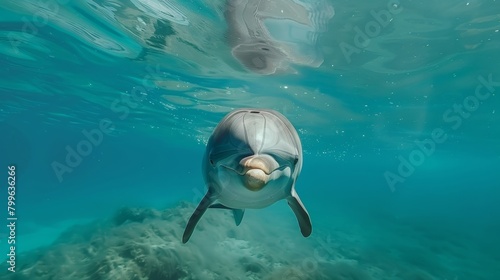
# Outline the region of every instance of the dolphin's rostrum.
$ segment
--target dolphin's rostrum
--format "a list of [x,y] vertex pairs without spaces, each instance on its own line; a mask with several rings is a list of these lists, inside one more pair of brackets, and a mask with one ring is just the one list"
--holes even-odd
[[183,244],[187,242],[191,236],[197,223],[208,208],[232,209],[237,226],[241,222],[245,208],[257,209],[266,207],[281,199],[286,199],[297,218],[302,235],[306,237],[312,233],[312,227],[309,215],[295,190],[295,184],[302,167],[302,149],[300,140],[296,131],[290,122],[281,114],[273,110],[257,109],[239,109],[231,112],[218,124],[208,142],[203,160],[203,171],[204,179],[208,189],[206,194],[190,218],[185,229],[182,239]]

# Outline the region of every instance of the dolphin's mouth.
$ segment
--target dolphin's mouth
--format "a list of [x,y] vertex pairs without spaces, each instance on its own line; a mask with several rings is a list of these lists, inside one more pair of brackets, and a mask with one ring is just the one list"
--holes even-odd
[[235,168],[230,167],[225,165],[220,165],[241,176],[243,185],[248,189],[252,191],[258,191],[262,189],[271,179],[271,174],[278,170],[283,170],[290,166],[286,165],[279,165],[271,156],[265,155],[252,155],[244,158],[240,160],[239,165]]
[[248,167],[244,168],[240,166],[239,166],[236,168],[231,167],[227,165],[221,164],[220,166],[232,171],[233,172],[237,174],[242,176],[246,174],[249,170],[259,169],[263,171],[266,175],[270,175],[274,172],[279,170],[283,170],[290,167],[288,164],[279,166],[271,170],[267,169],[269,168],[265,168],[263,169],[258,167],[250,168]]

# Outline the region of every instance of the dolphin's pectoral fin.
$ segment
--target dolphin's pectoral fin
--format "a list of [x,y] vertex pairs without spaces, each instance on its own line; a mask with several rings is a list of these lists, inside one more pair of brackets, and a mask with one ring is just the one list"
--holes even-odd
[[207,193],[201,201],[194,212],[191,216],[187,224],[182,238],[182,242],[185,243],[188,241],[192,234],[194,230],[196,225],[204,213],[214,200],[215,199],[212,193],[208,192]]
[[305,237],[307,237],[311,234],[312,230],[312,226],[310,218],[308,213],[297,194],[293,189],[292,191],[292,195],[287,198],[288,204],[293,211],[296,217],[300,227],[302,235]]
[[233,214],[236,226],[239,226],[243,218],[244,213],[244,209],[233,209]]

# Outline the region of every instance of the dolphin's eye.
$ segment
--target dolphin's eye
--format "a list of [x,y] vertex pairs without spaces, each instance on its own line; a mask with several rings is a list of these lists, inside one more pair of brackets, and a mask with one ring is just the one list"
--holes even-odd
[[209,161],[212,166],[214,165],[214,162],[211,158]]

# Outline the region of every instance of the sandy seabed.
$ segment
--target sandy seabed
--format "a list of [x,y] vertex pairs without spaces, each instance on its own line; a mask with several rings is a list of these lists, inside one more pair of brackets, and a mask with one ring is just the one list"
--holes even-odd
[[[4,273],[8,267],[3,263],[0,279],[25,280],[47,280],[51,279],[78,280],[118,280],[229,279],[344,280],[365,280],[376,279],[399,280],[453,280],[494,279],[487,272],[484,277],[474,272],[475,267],[465,264],[458,270],[452,267],[469,254],[460,244],[438,241],[407,239],[413,242],[396,241],[387,234],[359,234],[341,230],[317,231],[307,240],[301,236],[297,225],[280,216],[247,214],[240,226],[236,227],[230,211],[219,209],[211,209],[205,213],[189,242],[183,245],[180,240],[187,221],[195,205],[183,202],[172,208],[163,210],[132,208],[121,208],[110,219],[72,227],[66,231],[51,245],[19,254],[15,273]],[[487,265],[498,266],[499,262],[489,259]],[[383,245],[391,240],[390,246]]]

